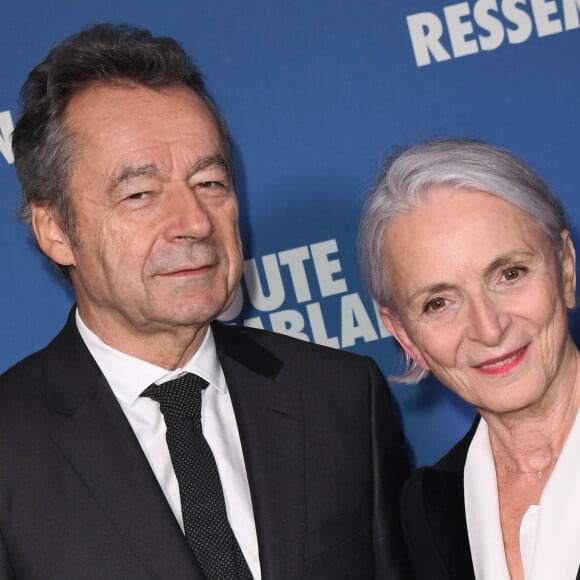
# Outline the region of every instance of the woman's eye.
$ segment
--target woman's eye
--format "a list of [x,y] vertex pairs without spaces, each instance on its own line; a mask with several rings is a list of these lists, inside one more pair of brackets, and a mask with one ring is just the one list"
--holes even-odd
[[502,279],[508,282],[512,281],[520,277],[524,269],[520,267],[511,267],[502,271]]
[[426,312],[431,311],[436,311],[441,309],[446,305],[446,301],[444,298],[438,297],[429,301],[425,306],[425,310]]

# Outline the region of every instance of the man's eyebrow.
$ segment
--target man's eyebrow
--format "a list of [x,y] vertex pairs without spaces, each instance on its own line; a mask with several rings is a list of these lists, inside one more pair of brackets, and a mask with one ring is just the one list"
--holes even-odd
[[[131,165],[123,167],[117,176],[113,178],[110,184],[109,191],[114,191],[119,185],[136,178],[157,176],[161,173],[158,165],[154,163],[149,163],[141,165]],[[226,160],[222,154],[215,154],[198,158],[192,165],[189,170],[189,175],[193,175],[198,172],[211,167],[218,167],[224,170],[229,178],[230,174]]]
[[223,155],[218,153],[218,154],[202,157],[198,159],[194,162],[190,168],[189,173],[191,175],[210,167],[217,167],[223,169],[229,176],[230,174],[229,167]]
[[134,166],[124,166],[119,173],[111,182],[109,189],[110,191],[114,191],[117,187],[123,183],[139,177],[148,177],[159,174],[159,169],[157,165],[153,163]]

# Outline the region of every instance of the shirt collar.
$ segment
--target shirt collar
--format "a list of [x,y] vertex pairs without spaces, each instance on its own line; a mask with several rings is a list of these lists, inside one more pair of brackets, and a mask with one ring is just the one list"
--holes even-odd
[[191,372],[206,380],[210,386],[222,394],[227,392],[226,382],[219,361],[211,328],[209,327],[200,347],[193,356],[183,367],[171,371],[124,353],[109,346],[90,330],[82,320],[77,309],[75,317],[79,332],[88,349],[108,382],[117,398],[130,405],[134,404],[144,390],[153,383],[162,383],[175,378],[186,372]]

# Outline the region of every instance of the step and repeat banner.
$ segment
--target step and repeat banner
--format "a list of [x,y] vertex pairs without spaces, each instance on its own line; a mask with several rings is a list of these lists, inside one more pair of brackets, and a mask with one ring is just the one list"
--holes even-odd
[[[0,372],[48,342],[61,327],[73,301],[72,292],[36,250],[26,227],[16,223],[19,189],[12,164],[11,133],[18,114],[18,92],[29,70],[40,61],[55,42],[89,25],[104,21],[142,26],[180,41],[204,73],[209,89],[229,123],[235,147],[237,179],[246,260],[243,280],[236,300],[223,318],[229,322],[271,329],[310,341],[373,356],[387,376],[401,368],[401,354],[384,328],[361,280],[356,235],[362,206],[382,161],[401,147],[438,137],[475,137],[511,150],[534,167],[566,205],[575,238],[580,216],[578,135],[580,124],[580,0],[378,0],[254,1],[214,0],[102,0],[91,4],[72,1],[8,0],[0,8],[0,244],[3,261],[0,279]],[[418,385],[392,386],[417,466],[434,462],[467,430],[474,412],[432,379]]]

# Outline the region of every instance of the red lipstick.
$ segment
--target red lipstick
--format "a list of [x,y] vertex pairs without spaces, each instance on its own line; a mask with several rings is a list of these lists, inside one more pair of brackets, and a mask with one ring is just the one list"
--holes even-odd
[[522,348],[497,358],[488,360],[478,365],[474,366],[476,370],[484,374],[493,375],[497,375],[506,374],[518,365],[524,357],[527,351],[529,345]]

